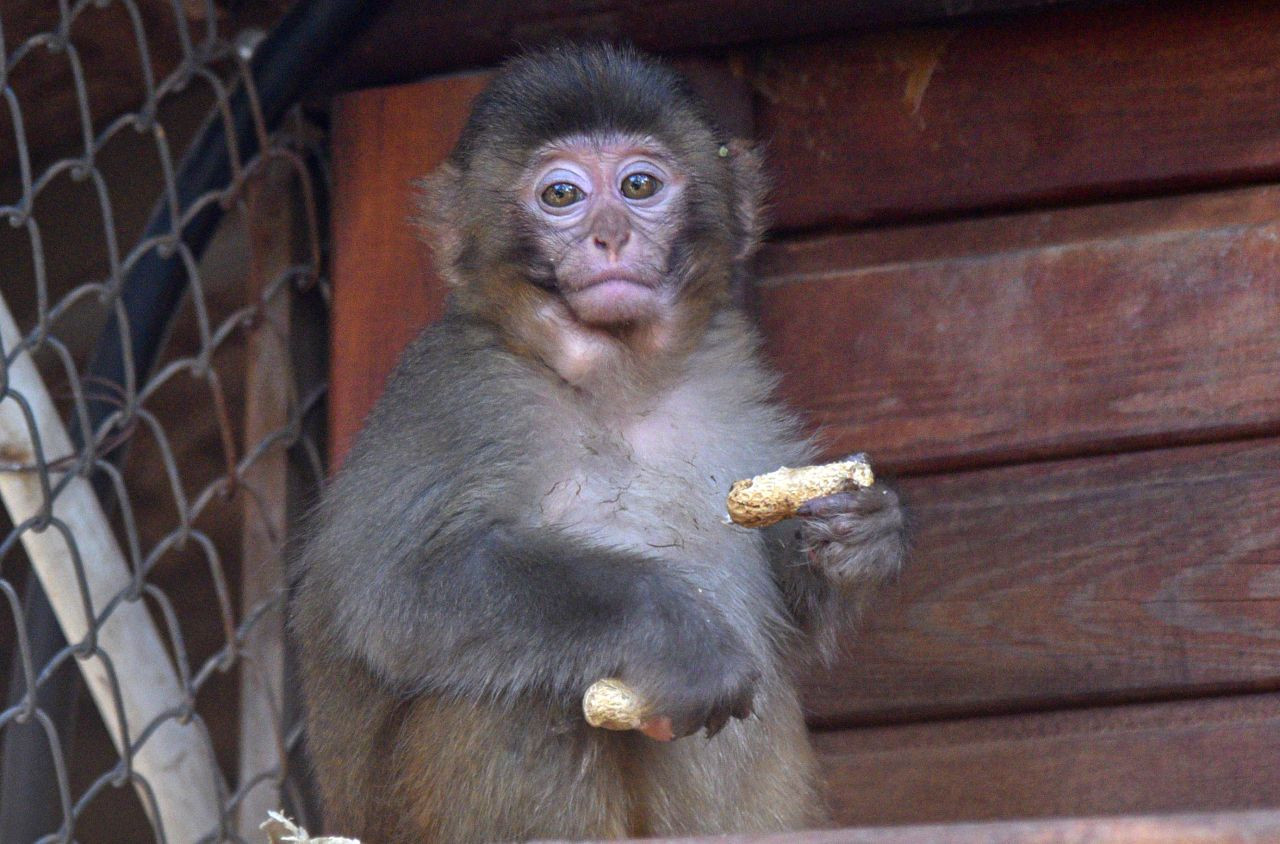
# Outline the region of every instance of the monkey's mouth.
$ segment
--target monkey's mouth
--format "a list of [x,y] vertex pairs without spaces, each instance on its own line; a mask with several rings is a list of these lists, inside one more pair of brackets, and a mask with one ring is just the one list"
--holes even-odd
[[593,276],[580,286],[561,285],[561,292],[569,306],[579,320],[588,324],[605,325],[639,321],[654,314],[659,306],[658,286],[630,274]]
[[636,273],[625,270],[614,270],[599,273],[582,281],[563,286],[569,287],[574,292],[581,292],[602,285],[629,284],[651,289],[657,285],[654,281]]

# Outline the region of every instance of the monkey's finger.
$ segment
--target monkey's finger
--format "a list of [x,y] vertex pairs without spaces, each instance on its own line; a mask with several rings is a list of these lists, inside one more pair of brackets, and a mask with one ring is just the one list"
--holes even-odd
[[638,729],[641,733],[654,740],[662,742],[670,742],[676,738],[671,718],[664,716],[657,716],[643,721]]
[[712,738],[721,731],[728,722],[730,717],[730,712],[722,712],[714,715],[709,718],[705,725],[705,734],[707,739]]
[[679,739],[685,738],[701,731],[712,719],[711,708],[703,706],[699,706],[692,710],[687,710],[668,718],[671,732],[674,738]]
[[850,492],[842,492],[834,494],[811,499],[797,508],[796,515],[802,518],[823,518],[850,512],[856,507],[859,499],[858,493]]

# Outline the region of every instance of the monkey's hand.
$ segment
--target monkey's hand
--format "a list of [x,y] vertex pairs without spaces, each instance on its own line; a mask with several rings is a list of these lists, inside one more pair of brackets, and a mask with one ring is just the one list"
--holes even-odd
[[686,736],[705,728],[708,739],[719,732],[731,717],[742,719],[751,715],[754,688],[761,675],[747,648],[716,617],[717,613],[711,608],[691,613],[673,613],[674,606],[655,606],[649,622],[652,626],[634,641],[646,642],[650,646],[633,654],[617,676],[642,702],[643,717],[638,729],[650,738],[667,741]]
[[906,552],[904,512],[896,492],[878,481],[871,486],[813,499],[798,508],[797,515],[804,520],[799,532],[802,552],[809,563],[837,585],[864,585],[882,580],[896,573],[901,566]]

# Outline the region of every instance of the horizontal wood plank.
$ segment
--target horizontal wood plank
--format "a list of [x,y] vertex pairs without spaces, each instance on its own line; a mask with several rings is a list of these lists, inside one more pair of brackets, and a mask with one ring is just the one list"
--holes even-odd
[[808,679],[805,701],[813,723],[831,725],[988,713],[1073,704],[1156,699],[1233,690],[1280,688],[1280,439],[1220,444],[908,479],[901,485],[915,524],[911,558],[899,581],[879,596],[845,658]]
[[785,46],[763,52],[755,76],[760,134],[768,140],[775,177],[776,220],[781,228],[801,228],[1140,194],[1280,176],[1280,125],[1273,106],[1280,98],[1280,63],[1276,63],[1273,33],[1280,28],[1280,3],[1233,0],[1219,3],[1176,2],[1136,6],[1056,10],[1004,20],[964,22],[928,30],[912,29]]
[[1207,811],[1275,808],[1280,784],[1280,696],[1273,694],[1144,706],[1108,708],[826,733],[815,736],[836,821],[840,825],[923,823],[1027,817]]
[[1073,818],[935,825],[863,827],[763,835],[738,835],[669,839],[645,839],[651,844],[941,844],[1107,844],[1272,844],[1280,839],[1280,811],[1258,810],[1254,811],[1113,817]]
[[768,351],[783,374],[783,394],[821,429],[834,450],[867,450],[895,471],[915,472],[1280,431],[1280,243],[1280,190],[1265,188],[1207,196],[1145,202],[778,243],[766,249],[756,297]]
[[[560,39],[628,41],[648,51],[667,52],[724,47],[764,39],[775,40],[825,34],[854,27],[883,26],[1045,7],[1075,0],[868,0],[837,5],[823,0],[665,0],[640,4],[629,0],[536,0],[519,4],[498,0],[468,0],[464,2],[426,5],[406,0],[384,3],[380,14],[331,67],[320,88],[349,88],[391,83],[456,69],[493,65],[521,49]],[[402,48],[411,42],[417,49]]]

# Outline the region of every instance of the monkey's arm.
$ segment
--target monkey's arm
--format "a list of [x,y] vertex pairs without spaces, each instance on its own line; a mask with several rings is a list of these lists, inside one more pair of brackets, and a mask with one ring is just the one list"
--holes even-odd
[[810,635],[823,657],[831,657],[839,631],[856,617],[874,590],[899,570],[906,554],[905,515],[896,491],[880,481],[869,487],[816,499],[800,508],[800,520],[782,522],[766,529],[778,582],[797,626]]
[[359,662],[396,694],[431,693],[466,699],[511,700],[528,693],[563,703],[566,711],[580,711],[581,694],[597,679],[617,676],[642,693],[678,736],[746,711],[761,655],[751,652],[723,612],[667,562],[544,526],[535,528],[538,502],[546,492],[546,467],[558,467],[553,445],[564,420],[545,399],[549,388],[534,369],[502,351],[489,326],[447,316],[409,349],[313,518],[314,532],[294,560],[294,633],[316,662],[329,655]]
[[[711,603],[659,562],[622,550],[595,546],[561,532],[529,529],[504,521],[473,522],[463,515],[445,529],[437,531],[399,562],[344,578],[309,577],[301,586],[302,604],[329,605],[334,611],[330,631],[347,655],[361,660],[394,689],[500,701],[524,694],[546,695],[575,710],[585,689],[601,677],[620,677],[652,703],[656,714],[671,718],[674,735],[685,735],[705,726],[715,730],[730,717],[749,713],[752,686],[758,674],[753,658]],[[307,602],[306,591],[338,590]]]

